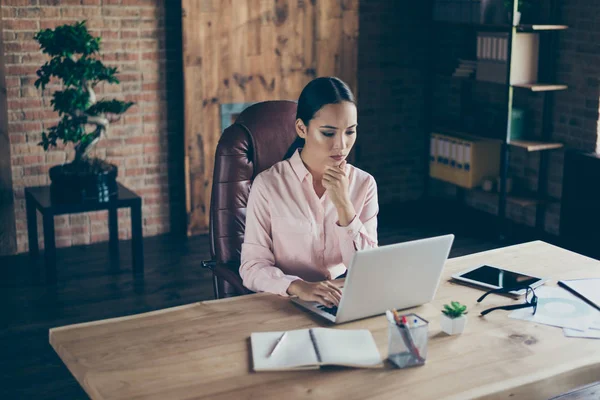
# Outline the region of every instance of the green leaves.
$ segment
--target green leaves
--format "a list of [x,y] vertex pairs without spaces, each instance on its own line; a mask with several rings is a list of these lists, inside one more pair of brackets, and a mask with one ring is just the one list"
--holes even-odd
[[[38,69],[35,86],[44,90],[53,77],[62,81],[62,90],[54,92],[51,104],[61,118],[60,122],[42,134],[42,139],[39,144],[46,150],[57,145],[58,139],[66,143],[70,142],[75,143],[76,159],[86,158],[90,148],[97,142],[102,133],[106,134],[111,120],[106,114],[123,114],[135,103],[109,99],[97,101],[94,87],[101,82],[119,84],[116,67],[107,67],[96,57],[100,50],[100,38],[93,37],[87,29],[85,20],[71,25],[64,25],[39,31],[34,37],[38,42],[43,52],[53,57]],[[86,133],[86,126],[96,125],[96,130]]]
[[82,57],[75,61],[70,58],[55,58],[46,63],[37,71],[38,79],[35,83],[36,87],[44,89],[53,76],[62,80],[65,86],[85,86],[88,82],[93,87],[97,85],[100,81],[105,81],[112,84],[118,84],[120,80],[116,79],[117,67],[108,68],[100,60],[84,57]]
[[33,38],[39,42],[42,51],[51,56],[70,57],[75,54],[79,54],[86,56],[93,54],[99,51],[100,39],[92,36],[88,31],[86,25],[86,21],[82,21],[71,25],[66,25],[60,26],[54,29],[47,29],[39,31]]
[[59,138],[65,143],[70,142],[77,143],[86,135],[83,124],[82,124],[80,119],[65,115],[59,123],[59,124],[48,129],[48,134],[42,132],[42,141],[37,144],[43,147],[47,151],[50,146],[55,147]]
[[444,306],[444,310],[443,308],[442,313],[451,318],[457,318],[464,314],[467,314],[466,309],[468,308],[464,305],[461,305],[459,302],[455,301],[451,301],[450,305],[446,304]]
[[51,103],[54,107],[54,111],[58,112],[61,117],[64,114],[72,114],[79,110],[83,110],[87,109],[90,98],[88,92],[78,89],[66,89],[66,90],[55,92]]
[[135,103],[131,102],[125,102],[112,99],[108,101],[106,100],[100,101],[95,104],[85,112],[89,115],[97,115],[105,113],[121,114],[127,111]]

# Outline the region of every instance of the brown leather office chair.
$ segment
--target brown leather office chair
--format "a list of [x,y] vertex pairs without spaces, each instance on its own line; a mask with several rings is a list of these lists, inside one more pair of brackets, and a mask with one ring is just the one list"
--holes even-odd
[[296,137],[295,124],[297,104],[291,101],[267,101],[250,106],[240,114],[233,125],[225,129],[217,145],[211,199],[209,236],[212,260],[202,262],[203,266],[213,270],[213,285],[216,299],[252,293],[243,286],[239,273],[241,249],[244,237],[246,208],[252,182],[256,175],[283,159]]

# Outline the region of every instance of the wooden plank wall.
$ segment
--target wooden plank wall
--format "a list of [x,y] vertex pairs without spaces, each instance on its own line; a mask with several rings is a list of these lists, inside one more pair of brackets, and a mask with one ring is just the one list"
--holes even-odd
[[215,149],[220,135],[220,104],[285,99],[296,100],[305,84],[317,76],[335,75],[346,81],[356,93],[357,81],[358,0],[182,0],[183,14],[183,46],[185,90],[186,196],[189,235],[207,232],[209,224],[209,210]]
[[0,255],[6,255],[16,253],[16,234],[13,191],[12,180],[11,155],[8,127],[7,98],[7,88],[6,90],[4,59],[2,16],[2,0],[0,0]]

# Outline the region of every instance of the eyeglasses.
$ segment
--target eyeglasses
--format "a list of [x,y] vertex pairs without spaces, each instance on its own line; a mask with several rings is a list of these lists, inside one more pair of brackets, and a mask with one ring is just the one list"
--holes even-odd
[[482,311],[481,314],[482,316],[487,314],[495,310],[514,310],[524,308],[533,307],[533,314],[534,316],[537,310],[538,298],[534,291],[534,289],[529,286],[524,287],[518,287],[506,288],[494,289],[487,292],[480,297],[477,301],[479,304],[484,298],[490,294],[495,293],[497,294],[506,293],[517,290],[526,289],[525,303],[521,304],[517,304],[504,306],[500,306],[487,309]]

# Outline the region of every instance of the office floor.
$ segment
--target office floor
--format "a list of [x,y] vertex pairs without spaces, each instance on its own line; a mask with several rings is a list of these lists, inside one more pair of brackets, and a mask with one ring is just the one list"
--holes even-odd
[[[199,261],[209,257],[208,237],[176,238],[168,235],[144,239],[146,273],[142,284],[132,280],[130,247],[128,242],[121,242],[120,265],[111,264],[108,255],[108,243],[102,243],[57,250],[58,284],[54,286],[45,286],[42,261],[31,262],[27,254],[0,258],[0,301],[2,305],[2,318],[0,322],[0,340],[2,351],[0,358],[0,399],[86,399],[86,395],[55,353],[48,343],[48,330],[53,327],[150,311],[205,300],[212,298],[211,275],[199,267]],[[442,221],[438,218],[423,219],[419,213],[404,209],[391,209],[380,213],[379,237],[381,245],[452,232],[456,234],[456,240],[451,253],[453,257],[504,246],[517,241],[501,241],[489,233],[489,221],[483,216],[471,216],[468,220],[477,222],[466,224],[454,214],[454,219]],[[600,383],[560,397],[561,400],[600,399]]]

